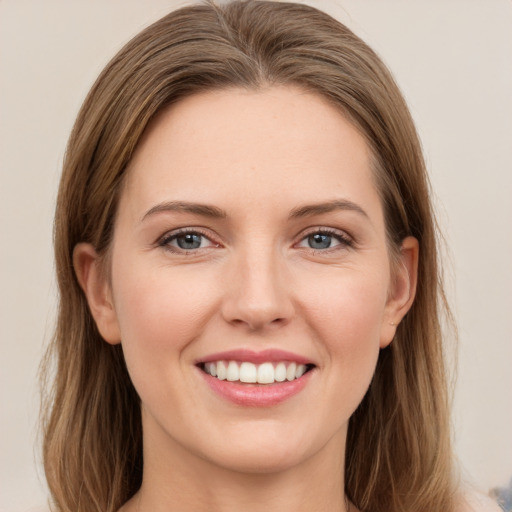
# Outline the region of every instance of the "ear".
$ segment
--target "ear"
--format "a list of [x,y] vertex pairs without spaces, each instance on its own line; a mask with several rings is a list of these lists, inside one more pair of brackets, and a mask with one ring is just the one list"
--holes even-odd
[[100,260],[96,251],[92,245],[87,243],[80,243],[75,246],[73,253],[73,262],[76,275],[80,285],[85,295],[92,315],[95,321],[101,335],[109,344],[116,344],[120,343],[120,331],[112,298],[112,293],[110,283],[101,266]]
[[381,333],[380,348],[384,348],[390,344],[396,332],[397,326],[409,310],[413,303],[415,297],[417,281],[419,250],[419,244],[416,238],[411,236],[404,239],[401,246],[398,261],[394,263],[393,273],[390,286]]

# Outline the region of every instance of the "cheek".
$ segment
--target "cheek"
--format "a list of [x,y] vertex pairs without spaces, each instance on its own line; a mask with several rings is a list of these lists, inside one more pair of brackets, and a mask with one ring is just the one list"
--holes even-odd
[[136,380],[138,373],[150,375],[158,369],[166,372],[170,362],[180,362],[184,350],[200,333],[211,313],[215,310],[216,296],[204,280],[200,283],[188,276],[186,272],[173,272],[164,268],[146,269],[141,273],[131,265],[129,269],[118,266],[118,281],[114,285],[115,292],[114,301],[121,334],[121,340],[127,364],[133,379]]
[[305,284],[299,293],[304,299],[310,320],[317,327],[325,331],[339,341],[334,346],[342,349],[347,344],[374,340],[377,345],[384,315],[387,299],[389,278],[387,271],[370,271],[362,269],[342,269],[338,272],[331,272],[328,276],[317,275],[313,286]]
[[353,272],[341,272],[324,281],[316,281],[316,286],[308,293],[304,316],[308,319],[308,325],[315,337],[320,348],[326,351],[326,359],[331,368],[335,370],[332,374],[342,385],[353,390],[352,396],[362,398],[372,378],[380,349],[380,339],[387,297],[388,283],[386,272]]

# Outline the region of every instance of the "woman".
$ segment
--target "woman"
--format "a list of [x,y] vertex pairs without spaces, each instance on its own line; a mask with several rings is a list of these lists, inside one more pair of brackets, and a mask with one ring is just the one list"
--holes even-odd
[[406,105],[389,72],[371,50],[344,26],[313,8],[294,4],[252,1],[217,6],[207,3],[173,12],[139,34],[106,67],[84,103],[70,139],[57,203],[55,245],[61,302],[53,352],[58,361],[52,408],[45,425],[45,469],[57,511],[249,510],[444,511],[467,509],[456,491],[449,434],[448,403],[439,316],[447,312],[437,262],[435,226],[420,145]]

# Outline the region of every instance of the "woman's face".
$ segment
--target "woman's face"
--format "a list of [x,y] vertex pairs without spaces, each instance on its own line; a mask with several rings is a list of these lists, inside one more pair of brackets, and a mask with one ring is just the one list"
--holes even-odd
[[92,248],[78,245],[74,256],[97,323],[107,342],[122,344],[129,372],[142,401],[145,460],[168,460],[173,454],[234,470],[263,472],[292,467],[315,457],[343,454],[348,420],[364,396],[372,377],[380,349],[391,343],[395,327],[409,307],[413,295],[417,246],[411,238],[405,240],[398,269],[392,276],[382,208],[370,168],[370,154],[364,139],[348,121],[322,98],[295,88],[274,87],[258,91],[232,89],[200,94],[184,100],[162,113],[147,131],[130,164],[120,201],[111,253],[111,276],[107,282],[96,266]]

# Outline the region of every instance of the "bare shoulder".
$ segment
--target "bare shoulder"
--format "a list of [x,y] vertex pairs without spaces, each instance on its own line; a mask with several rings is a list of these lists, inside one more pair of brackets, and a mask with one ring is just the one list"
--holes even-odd
[[473,491],[463,493],[460,498],[455,512],[503,512],[500,506],[493,500],[489,497],[483,494]]

